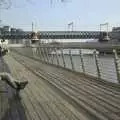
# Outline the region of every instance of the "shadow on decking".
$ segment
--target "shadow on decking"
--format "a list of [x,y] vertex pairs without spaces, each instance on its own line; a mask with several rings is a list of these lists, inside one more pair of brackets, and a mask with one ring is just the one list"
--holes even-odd
[[[11,92],[9,91],[8,93],[9,95],[5,96],[9,98],[7,98],[8,100],[8,104],[7,102],[8,106],[6,110],[5,110],[2,116],[1,120],[27,120],[25,113],[25,109],[22,103],[21,104],[21,99],[17,97],[19,96],[16,96],[13,92],[13,91],[11,91],[13,93],[9,93]],[[10,95],[11,94],[12,94],[12,96]]]
[[[1,81],[0,82],[0,86],[1,84],[0,88],[1,86],[3,87],[1,88],[0,89],[2,89],[4,91],[6,91],[6,93],[2,92],[4,93],[0,93],[1,100],[0,103],[1,101],[0,105],[1,103],[0,109],[0,113],[2,113],[2,116],[1,114],[0,120],[27,120],[27,118],[25,113],[25,109],[21,101],[22,97],[21,99],[16,95],[16,91],[5,83]],[[5,73],[6,72],[10,73],[10,71],[7,65],[3,60],[4,59],[0,58],[0,72],[3,72],[3,69]]]

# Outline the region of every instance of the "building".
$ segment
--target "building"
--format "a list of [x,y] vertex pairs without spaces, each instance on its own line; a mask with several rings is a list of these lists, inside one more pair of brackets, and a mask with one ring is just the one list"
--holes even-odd
[[3,26],[3,31],[10,32],[10,26]]
[[113,27],[112,30],[114,32],[120,32],[120,27]]
[[0,34],[3,35],[8,35],[10,32],[10,26],[4,26],[0,28]]
[[110,35],[112,39],[112,42],[116,42],[114,43],[119,42],[120,42],[120,27],[113,27],[112,29],[112,33],[111,31]]

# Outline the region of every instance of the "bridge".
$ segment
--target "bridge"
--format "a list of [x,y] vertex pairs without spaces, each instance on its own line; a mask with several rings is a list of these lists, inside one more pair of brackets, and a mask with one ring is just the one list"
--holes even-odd
[[92,31],[42,31],[38,33],[38,37],[41,39],[98,39],[104,37],[106,34],[106,32]]
[[[106,32],[94,31],[41,31],[37,33],[38,38],[41,39],[96,39],[103,40],[106,35]],[[23,39],[27,38],[25,39],[31,38],[31,33],[33,32],[28,32],[16,33],[12,33],[8,32],[10,33],[5,33],[0,36],[0,38],[13,39]]]

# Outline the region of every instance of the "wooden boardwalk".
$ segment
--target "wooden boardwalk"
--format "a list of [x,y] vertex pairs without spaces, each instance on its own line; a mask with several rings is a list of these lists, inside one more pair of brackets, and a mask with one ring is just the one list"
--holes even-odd
[[8,70],[7,65],[11,69],[7,72],[11,72],[12,76],[19,80],[28,80],[29,82],[25,89],[20,93],[21,99],[16,98],[13,93],[15,92],[8,86],[0,81],[0,89],[7,91],[9,92],[5,93],[0,93],[0,120],[120,120],[120,89],[119,85],[113,85],[109,83],[96,80],[92,78],[86,77],[82,75],[60,68],[42,63],[39,61],[34,60],[14,53],[14,54],[5,57],[4,59],[7,64],[5,70]]

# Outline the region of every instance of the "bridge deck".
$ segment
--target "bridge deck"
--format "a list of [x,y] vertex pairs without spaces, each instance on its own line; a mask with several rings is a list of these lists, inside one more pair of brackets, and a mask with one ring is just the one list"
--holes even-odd
[[[14,54],[11,55],[14,57],[8,56],[5,57],[5,60],[9,67],[12,74],[16,79],[23,80],[27,80],[30,82],[29,83],[25,89],[26,90],[21,91],[21,100],[19,100],[13,97],[10,99],[5,99],[8,97],[4,98],[0,92],[0,96],[1,98],[0,105],[2,100],[2,109],[0,109],[3,114],[0,116],[0,120],[56,120],[120,120],[120,90],[119,86],[116,85],[116,87],[109,84],[97,81],[93,79],[91,79],[82,75],[77,74],[70,71],[64,70],[62,68],[58,68],[54,66],[48,65],[31,59],[14,53]],[[7,93],[8,96],[11,93]],[[6,109],[5,106],[9,106]],[[6,87],[5,85],[4,88]]]

